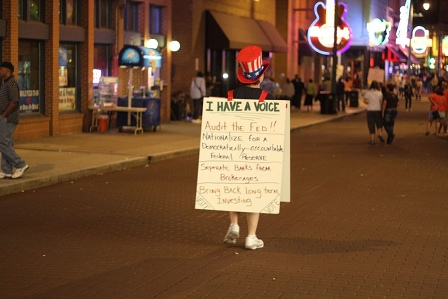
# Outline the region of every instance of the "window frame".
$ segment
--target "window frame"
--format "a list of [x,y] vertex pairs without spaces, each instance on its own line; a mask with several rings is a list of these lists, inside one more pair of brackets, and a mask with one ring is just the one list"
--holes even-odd
[[94,4],[94,8],[95,12],[94,13],[94,27],[97,28],[102,28],[113,29],[113,19],[112,4],[111,0],[95,0]]
[[21,20],[25,21],[44,22],[45,10],[44,0],[34,0],[39,3],[38,4],[38,9],[39,13],[38,18],[37,20],[31,18],[31,1],[34,1],[32,0],[19,0],[19,5],[18,18]]
[[[142,4],[138,2],[133,2],[129,1],[126,5],[124,11],[124,30],[126,31],[139,32],[139,6]],[[129,19],[133,19],[131,23]]]
[[59,12],[60,16],[59,20],[60,24],[65,25],[78,25],[79,22],[78,17],[78,0],[73,0],[73,22],[71,23],[67,22],[67,0],[59,0]]
[[149,24],[150,34],[163,34],[163,11],[164,7],[159,5],[155,5],[151,4],[149,8]]

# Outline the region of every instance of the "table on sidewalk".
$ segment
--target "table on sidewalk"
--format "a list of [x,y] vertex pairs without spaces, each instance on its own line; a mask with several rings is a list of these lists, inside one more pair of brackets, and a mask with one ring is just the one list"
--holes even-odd
[[98,116],[103,112],[108,112],[109,122],[110,124],[111,113],[116,112],[126,112],[130,113],[135,118],[136,122],[135,128],[134,130],[134,134],[141,133],[143,134],[142,117],[142,113],[146,112],[147,108],[139,107],[126,107],[122,106],[108,107],[96,107],[92,106],[88,108],[92,111],[92,124],[90,128],[91,133],[93,128],[98,128]]

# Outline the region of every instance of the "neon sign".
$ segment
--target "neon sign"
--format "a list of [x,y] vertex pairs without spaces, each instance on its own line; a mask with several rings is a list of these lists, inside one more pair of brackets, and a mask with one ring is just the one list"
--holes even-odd
[[407,45],[409,45],[409,39],[407,35],[409,18],[410,14],[410,4],[411,0],[407,0],[405,4],[405,6],[400,7],[400,19],[396,33],[396,44],[401,46],[403,49]]
[[[336,8],[334,0],[327,0],[325,4],[319,1],[314,7],[314,11],[316,18],[309,28],[308,33],[308,41],[310,46],[318,53],[324,55],[331,55],[333,50],[334,42],[334,35],[335,13]],[[345,52],[349,47],[352,40],[352,33],[349,25],[345,22],[344,17],[346,10],[346,3],[339,2],[337,9],[337,36],[336,41],[338,54]]]
[[384,20],[381,20],[377,18],[375,18],[369,23],[367,23],[367,30],[369,33],[369,42],[376,46],[386,44],[389,40],[389,33],[391,29],[391,23]]
[[429,32],[428,30],[421,26],[416,26],[413,30],[412,34],[412,38],[411,45],[414,52],[418,54],[422,54],[426,52],[427,48],[427,47],[432,45],[432,41],[429,37]]
[[448,36],[444,36],[442,40],[442,53],[446,56],[448,56]]

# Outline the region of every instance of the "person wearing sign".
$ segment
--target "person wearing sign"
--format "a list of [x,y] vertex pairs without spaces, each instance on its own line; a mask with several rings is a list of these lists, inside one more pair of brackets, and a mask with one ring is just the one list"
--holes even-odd
[[[237,78],[243,85],[230,92],[229,90],[229,98],[231,97],[237,99],[252,99],[256,100],[269,99],[276,99],[273,95],[261,89],[260,85],[264,78],[264,75],[270,64],[267,60],[262,60],[262,49],[257,46],[247,46],[240,51],[237,56],[237,60],[239,65],[237,73]],[[255,249],[264,248],[264,242],[257,238],[256,234],[259,218],[259,213],[246,213],[246,216],[248,228],[248,235],[245,240],[245,248],[254,250]],[[230,211],[230,225],[223,241],[228,244],[235,244],[237,239],[239,236],[240,229],[238,222],[239,213]]]

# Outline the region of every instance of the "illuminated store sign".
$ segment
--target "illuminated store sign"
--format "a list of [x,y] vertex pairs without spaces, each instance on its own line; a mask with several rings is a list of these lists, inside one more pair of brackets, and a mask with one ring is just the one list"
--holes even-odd
[[400,7],[400,19],[396,33],[396,44],[399,45],[404,48],[405,46],[409,45],[409,39],[407,35],[410,12],[410,4],[411,0],[407,0],[405,4],[405,6]]
[[[321,2],[316,3],[314,10],[316,18],[309,28],[308,33],[308,41],[310,46],[318,53],[324,55],[331,55],[333,51],[334,41],[335,5],[335,0],[327,0],[325,4]],[[352,40],[352,33],[350,28],[343,18],[346,12],[346,3],[339,2],[337,9],[337,22],[338,26],[337,31],[337,37],[336,41],[338,54],[346,51],[349,47]]]
[[369,33],[369,39],[370,43],[376,46],[386,44],[389,40],[389,33],[391,29],[391,23],[384,20],[381,20],[377,18],[375,18],[369,23],[367,23],[367,30]]
[[448,36],[444,36],[442,40],[442,51],[443,55],[448,56]]
[[412,35],[412,41],[411,43],[412,49],[415,53],[420,54],[425,53],[428,47],[432,45],[432,41],[429,37],[429,31],[424,28],[424,27],[420,26],[416,26],[413,30]]

